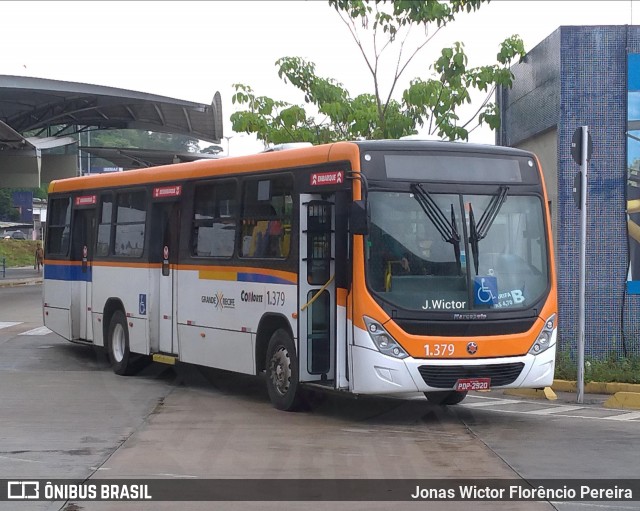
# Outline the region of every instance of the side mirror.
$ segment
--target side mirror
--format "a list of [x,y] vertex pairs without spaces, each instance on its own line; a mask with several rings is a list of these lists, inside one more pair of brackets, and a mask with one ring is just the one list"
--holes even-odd
[[350,208],[350,228],[351,234],[367,235],[369,231],[369,222],[366,202],[363,200],[352,201]]

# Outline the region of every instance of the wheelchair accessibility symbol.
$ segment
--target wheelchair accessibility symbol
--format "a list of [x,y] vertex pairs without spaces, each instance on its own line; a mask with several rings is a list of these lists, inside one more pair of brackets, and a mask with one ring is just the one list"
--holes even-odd
[[497,278],[492,276],[476,276],[474,279],[474,299],[475,305],[489,307],[496,304],[498,301],[498,291]]
[[142,315],[146,315],[146,311],[147,307],[146,306],[146,298],[147,298],[146,294],[139,294],[139,314]]

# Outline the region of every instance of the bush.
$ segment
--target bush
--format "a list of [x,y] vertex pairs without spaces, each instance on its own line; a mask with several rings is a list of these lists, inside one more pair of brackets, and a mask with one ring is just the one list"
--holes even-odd
[[[611,353],[604,359],[596,359],[591,357],[585,358],[585,364],[584,379],[586,383],[592,381],[597,382],[640,383],[640,356],[636,355],[630,355],[626,357],[621,357],[615,353]],[[577,380],[577,362],[569,351],[558,351],[556,361],[555,378],[567,380]]]

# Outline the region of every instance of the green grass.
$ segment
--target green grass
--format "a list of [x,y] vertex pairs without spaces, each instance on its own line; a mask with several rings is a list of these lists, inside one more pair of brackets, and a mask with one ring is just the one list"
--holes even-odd
[[[621,357],[612,353],[607,358],[602,360],[590,358],[585,358],[585,369],[584,376],[585,382],[597,382],[640,383],[640,357],[636,355]],[[577,363],[566,350],[557,352],[555,378],[566,380],[577,380]]]
[[6,257],[6,267],[14,267],[33,266],[34,262],[34,254],[38,242],[30,240],[26,240],[0,239],[0,266],[2,263],[2,259]]

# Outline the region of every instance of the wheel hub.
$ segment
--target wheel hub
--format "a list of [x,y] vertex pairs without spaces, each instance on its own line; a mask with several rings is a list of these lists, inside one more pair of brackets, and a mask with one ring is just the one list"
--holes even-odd
[[117,324],[113,331],[112,342],[112,349],[114,358],[117,362],[121,362],[124,358],[125,336],[124,330],[120,324]]
[[289,389],[291,374],[289,356],[287,351],[284,347],[280,347],[273,355],[271,359],[271,379],[274,387],[280,395],[285,395]]

